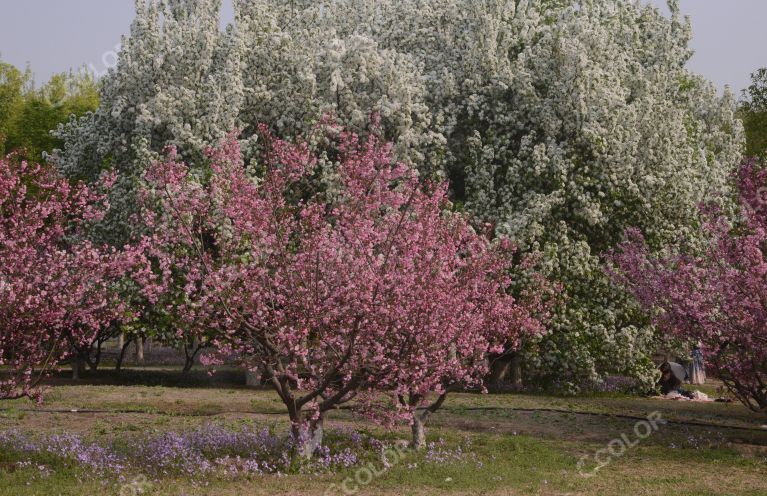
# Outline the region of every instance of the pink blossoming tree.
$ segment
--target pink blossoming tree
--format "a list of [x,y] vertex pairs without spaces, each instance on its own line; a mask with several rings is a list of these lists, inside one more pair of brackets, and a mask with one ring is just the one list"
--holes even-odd
[[742,216],[738,222],[732,223],[715,207],[708,207],[703,210],[704,228],[710,242],[702,249],[667,250],[659,256],[652,255],[639,231],[628,231],[624,243],[609,257],[614,265],[612,276],[633,294],[642,306],[654,312],[656,323],[670,333],[692,341],[701,341],[708,363],[732,393],[751,409],[767,413],[767,282],[767,171],[756,166],[755,162],[747,162],[737,171]]
[[[431,283],[423,287],[419,282],[407,287],[401,295],[402,318],[412,321],[417,332],[394,335],[401,340],[416,340],[417,344],[400,358],[400,364],[384,385],[395,392],[397,407],[407,414],[412,428],[412,445],[416,450],[425,447],[425,423],[443,404],[449,392],[469,388],[479,388],[485,393],[483,381],[490,371],[489,355],[512,353],[519,349],[520,337],[543,334],[551,306],[559,289],[535,273],[531,276],[534,286],[523,290],[518,300],[508,294],[513,281],[510,274],[512,250],[507,240],[500,240],[499,246],[491,248],[486,238],[467,230],[464,234],[468,237],[461,248],[447,239],[428,249],[441,249],[447,251],[442,256],[443,261],[454,259],[457,251],[470,254],[451,267],[451,272],[443,287]],[[437,325],[432,329],[428,329],[427,325]]]
[[[0,399],[27,397],[40,399],[39,381],[67,357],[72,346],[78,347],[90,342],[95,334],[118,319],[125,309],[114,291],[114,284],[130,266],[130,256],[112,250],[102,249],[80,238],[80,230],[86,223],[100,219],[104,211],[103,196],[81,185],[73,186],[49,168],[18,161],[11,155],[0,161],[0,368]],[[109,187],[111,178],[101,185]]]
[[430,392],[438,393],[437,408],[452,385],[477,385],[486,369],[485,354],[528,330],[538,330],[533,318],[507,292],[510,261],[508,242],[493,243],[472,229],[464,216],[446,212],[446,185],[422,185],[412,170],[391,159],[391,145],[381,143],[373,136],[362,144],[355,135],[322,127],[322,141],[331,142],[323,154],[312,153],[306,144],[294,145],[273,138],[262,126],[261,137],[264,155],[259,175],[244,164],[237,141],[232,137],[218,149],[208,151],[212,175],[195,174],[171,152],[168,162],[155,164],[146,174],[146,223],[154,230],[148,248],[154,266],[143,274],[146,291],[179,318],[179,333],[210,334],[219,356],[239,356],[252,370],[262,370],[286,406],[296,437],[302,440],[302,454],[309,457],[322,440],[324,413],[356,398],[356,406],[380,418],[402,416],[403,410],[390,402],[387,408],[370,408],[381,394],[404,398],[408,408],[421,407]]

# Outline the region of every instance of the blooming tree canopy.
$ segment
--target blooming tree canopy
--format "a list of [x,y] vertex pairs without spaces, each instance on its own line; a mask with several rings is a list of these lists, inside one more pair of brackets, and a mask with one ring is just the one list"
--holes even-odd
[[[306,455],[310,455],[322,439],[322,422],[325,412],[357,397],[363,404],[381,390],[425,398],[429,392],[444,393],[452,384],[478,385],[485,370],[485,354],[540,328],[529,311],[508,294],[510,257],[505,255],[509,242],[493,243],[474,231],[463,215],[444,213],[447,191],[445,184],[422,185],[411,168],[393,161],[390,146],[372,135],[363,143],[355,134],[323,127],[330,151],[339,153],[331,175],[307,144],[295,145],[274,138],[262,126],[263,172],[257,180],[243,162],[241,149],[234,137],[208,153],[213,174],[203,179],[171,153],[168,160],[156,163],[146,174],[145,204],[158,207],[147,210],[146,221],[152,230],[152,240],[146,244],[156,264],[145,276],[145,289],[163,302],[162,293],[183,287],[183,294],[170,303],[182,332],[214,332],[213,343],[221,356],[238,355],[250,368],[263,370],[287,408],[296,436],[306,436]],[[366,409],[379,417],[397,414],[397,409]]]
[[68,354],[70,347],[90,341],[97,332],[120,317],[126,309],[113,292],[113,286],[129,265],[130,257],[110,249],[102,249],[89,242],[78,240],[78,232],[85,223],[98,220],[104,213],[103,195],[81,185],[73,186],[48,167],[21,162],[10,156],[0,161],[0,365],[3,369],[0,378],[0,399],[24,397],[39,398],[38,382]]
[[709,242],[700,250],[670,250],[658,256],[651,255],[642,236],[635,230],[628,231],[626,239],[611,257],[614,264],[613,277],[630,291],[643,306],[655,312],[655,321],[665,331],[694,342],[702,342],[707,361],[731,392],[753,410],[767,413],[767,286],[764,281],[767,270],[767,195],[767,171],[748,161],[739,169],[738,180],[742,218],[734,225],[716,208],[706,209],[703,230]]

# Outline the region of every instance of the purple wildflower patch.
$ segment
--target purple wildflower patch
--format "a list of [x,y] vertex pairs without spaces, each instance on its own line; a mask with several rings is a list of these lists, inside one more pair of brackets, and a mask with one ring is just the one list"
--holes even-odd
[[[65,465],[83,469],[95,475],[105,478],[113,477],[123,480],[137,473],[156,478],[171,476],[183,477],[196,482],[216,476],[228,479],[294,472],[307,473],[333,472],[351,468],[378,458],[380,454],[389,444],[366,434],[347,428],[329,429],[326,434],[326,443],[316,450],[311,460],[300,460],[295,455],[297,442],[289,436],[279,435],[268,428],[249,426],[234,429],[212,424],[185,431],[152,432],[142,436],[98,442],[91,442],[80,436],[68,434],[29,435],[18,430],[0,431],[0,452],[19,454],[24,464],[18,467],[37,466],[40,459],[53,457],[62,461]],[[476,455],[470,452],[470,444],[451,448],[442,441],[429,444],[422,463],[450,464],[476,461]],[[50,470],[41,464],[43,474],[50,474]]]

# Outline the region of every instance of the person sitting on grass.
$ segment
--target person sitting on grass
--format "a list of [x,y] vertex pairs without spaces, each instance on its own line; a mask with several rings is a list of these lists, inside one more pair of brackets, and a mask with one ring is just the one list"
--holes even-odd
[[667,395],[674,392],[691,399],[693,398],[692,392],[686,390],[681,387],[682,383],[687,377],[685,367],[678,363],[667,361],[660,365],[659,369],[661,373],[661,377],[658,383],[660,387],[662,395]]

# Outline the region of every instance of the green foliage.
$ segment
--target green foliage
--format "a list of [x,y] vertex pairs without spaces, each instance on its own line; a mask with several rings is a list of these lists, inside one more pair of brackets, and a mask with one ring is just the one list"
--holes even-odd
[[73,115],[78,117],[97,108],[99,101],[98,87],[94,77],[85,72],[56,74],[47,83],[35,89],[30,70],[23,72],[9,64],[0,62],[0,155],[16,151],[29,160],[40,161],[45,153],[49,153],[61,145],[61,141],[50,133]]
[[767,68],[761,68],[751,75],[752,83],[748,88],[743,91],[743,98],[739,107],[739,116],[743,122],[747,141],[746,152],[747,156],[765,156],[767,152]]
[[15,116],[19,115],[20,111],[23,106],[23,94],[24,88],[29,78],[29,73],[23,73],[12,65],[0,62],[0,155],[5,155],[6,149],[5,143],[12,131],[12,126]]

